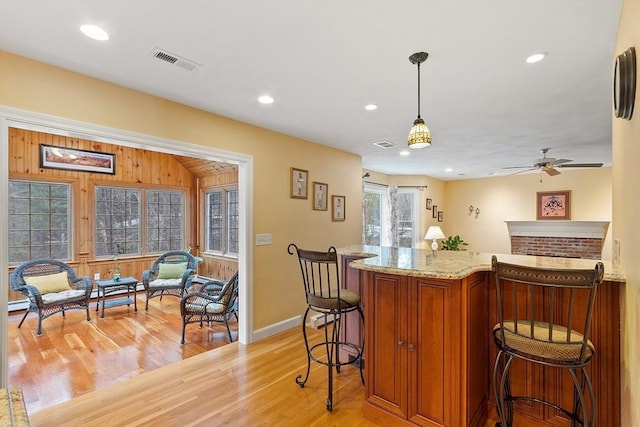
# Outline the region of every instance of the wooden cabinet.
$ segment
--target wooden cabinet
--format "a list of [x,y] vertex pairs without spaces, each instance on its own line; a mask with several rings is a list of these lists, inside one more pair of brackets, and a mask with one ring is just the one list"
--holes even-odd
[[436,279],[386,274],[368,271],[365,275],[365,300],[366,338],[365,354],[366,366],[366,393],[365,416],[382,424],[398,424],[432,426],[484,426],[487,414],[488,352],[487,309],[488,303],[487,272],[478,272],[459,280]]

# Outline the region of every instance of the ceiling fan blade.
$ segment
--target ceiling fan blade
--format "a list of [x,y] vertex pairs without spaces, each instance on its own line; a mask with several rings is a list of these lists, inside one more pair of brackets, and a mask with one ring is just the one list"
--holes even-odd
[[569,168],[570,167],[578,168],[579,167],[587,167],[585,168],[592,167],[602,167],[604,163],[570,163],[572,164],[567,164],[559,165],[559,167]]
[[573,161],[569,159],[550,159],[548,160],[552,160],[548,163],[554,166],[566,163]]
[[[504,176],[510,176],[526,172],[537,170],[537,168],[530,168],[526,170],[523,170],[506,175]],[[502,168],[505,169],[512,169],[510,168]],[[512,168],[514,168],[513,166]]]
[[531,168],[533,167],[529,165],[527,166],[520,166],[504,167],[501,169],[524,169]]
[[560,171],[550,166],[546,167],[544,167],[543,170],[550,176],[555,176],[560,174]]

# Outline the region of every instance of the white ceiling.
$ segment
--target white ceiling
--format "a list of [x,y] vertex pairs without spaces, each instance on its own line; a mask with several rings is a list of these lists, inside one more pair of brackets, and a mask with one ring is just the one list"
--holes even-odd
[[[532,165],[543,147],[551,147],[550,157],[571,159],[578,163],[597,162],[611,165],[611,83],[614,45],[622,0],[377,0],[255,0],[120,0],[0,0],[0,49],[259,126],[362,155],[364,168],[389,174],[419,174],[446,180],[512,174],[502,167]],[[417,114],[417,69],[407,58],[416,51],[427,51],[430,57],[421,67],[421,113],[433,133],[433,145],[402,158],[398,153],[406,147],[406,136]],[[162,61],[151,55],[156,47],[201,65],[195,72]],[[110,40],[101,43],[81,35],[78,27],[85,22],[100,25],[110,33]],[[540,50],[549,54],[541,63],[526,64],[525,57]],[[267,93],[276,99],[270,106],[257,103],[256,98]],[[396,143],[397,147],[382,150],[372,144],[381,140]],[[363,107],[372,102],[380,107],[371,113]]]

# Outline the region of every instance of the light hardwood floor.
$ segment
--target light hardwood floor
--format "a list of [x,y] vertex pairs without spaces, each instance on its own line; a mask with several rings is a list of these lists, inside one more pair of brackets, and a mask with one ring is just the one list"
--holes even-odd
[[103,320],[92,311],[92,321],[87,322],[82,311],[68,311],[66,321],[59,315],[44,320],[42,337],[35,336],[36,317],[31,313],[21,329],[16,328],[21,315],[11,315],[9,329],[9,376],[11,385],[23,388],[31,425],[36,426],[365,426],[376,426],[362,417],[364,390],[357,368],[348,365],[335,377],[334,406],[332,413],[326,410],[327,375],[324,366],[313,363],[310,378],[304,389],[296,385],[293,379],[306,370],[306,357],[300,329],[296,328],[250,345],[228,344],[223,324],[210,329],[187,325],[187,345],[179,345],[181,324],[176,298],[152,299],[149,312],[144,312],[143,299],[138,298],[138,313],[125,306],[108,309]]

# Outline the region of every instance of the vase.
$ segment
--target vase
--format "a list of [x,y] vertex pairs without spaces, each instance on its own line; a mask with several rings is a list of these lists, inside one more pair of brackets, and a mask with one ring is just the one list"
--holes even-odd
[[117,282],[120,281],[121,276],[121,272],[119,263],[117,259],[116,258],[115,265],[113,271],[113,281]]

